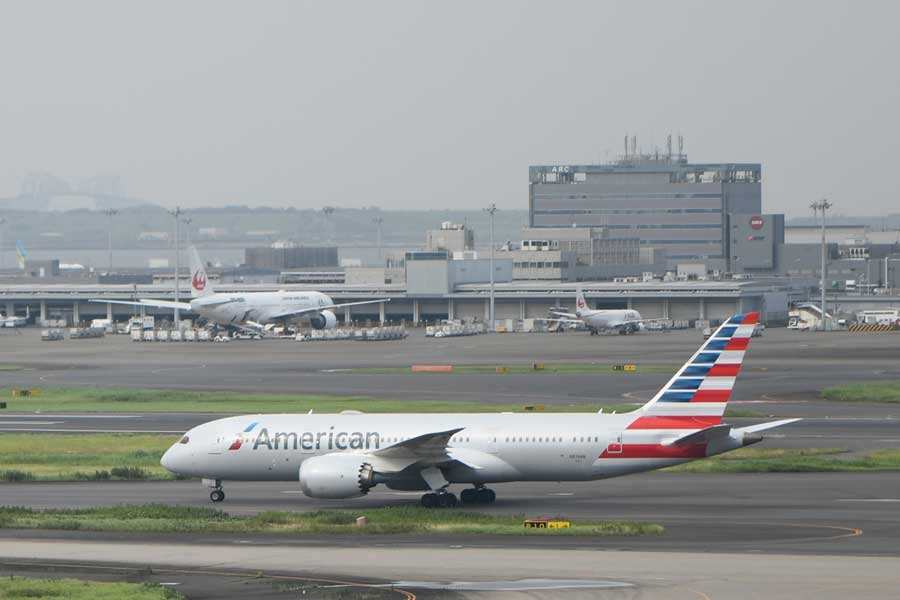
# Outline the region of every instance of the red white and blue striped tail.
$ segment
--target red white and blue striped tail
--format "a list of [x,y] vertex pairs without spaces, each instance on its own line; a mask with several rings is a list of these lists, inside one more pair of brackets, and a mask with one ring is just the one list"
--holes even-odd
[[754,330],[759,320],[759,311],[732,316],[715,331],[705,343],[663,388],[638,412],[638,417],[627,429],[681,430],[700,429],[720,424],[733,387]]

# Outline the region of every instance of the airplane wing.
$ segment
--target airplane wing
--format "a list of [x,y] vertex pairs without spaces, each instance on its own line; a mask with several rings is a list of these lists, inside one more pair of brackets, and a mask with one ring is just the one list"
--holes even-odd
[[367,454],[376,468],[384,472],[399,472],[414,464],[425,467],[427,471],[434,471],[434,477],[441,479],[437,474],[436,465],[447,465],[454,462],[477,470],[484,468],[475,464],[464,449],[456,449],[448,447],[450,439],[465,428],[458,428],[451,430],[429,433],[405,440]]
[[313,307],[294,311],[290,311],[269,316],[270,319],[284,319],[306,315],[312,313],[317,313],[323,310],[331,310],[344,307],[389,302],[391,299],[379,299],[377,300],[371,300],[355,302],[335,304]]
[[584,323],[583,319],[573,318],[560,318],[556,319],[554,318],[534,318],[535,321],[549,322],[568,323]]
[[447,445],[452,437],[465,428],[457,428],[450,430],[425,434],[396,443],[371,453],[372,455],[390,458],[409,458],[413,457],[417,459],[432,458],[442,458],[446,456]]
[[581,320],[576,314],[551,309],[549,312],[556,316],[564,317],[572,319]]
[[138,301],[121,301],[101,299],[89,299],[89,302],[113,304],[137,306],[148,306],[162,308],[167,308],[183,310],[191,310],[191,303],[146,299],[141,299]]

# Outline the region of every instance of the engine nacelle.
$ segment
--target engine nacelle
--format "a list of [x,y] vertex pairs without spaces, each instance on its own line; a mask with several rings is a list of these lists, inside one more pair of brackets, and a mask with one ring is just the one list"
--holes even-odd
[[314,457],[304,460],[299,469],[299,483],[304,494],[312,498],[335,499],[353,498],[365,495],[376,483],[375,476],[371,464],[367,463],[359,455],[337,453]]
[[336,315],[330,310],[324,310],[310,318],[310,323],[313,328],[317,330],[328,329],[333,329],[336,327],[337,321]]

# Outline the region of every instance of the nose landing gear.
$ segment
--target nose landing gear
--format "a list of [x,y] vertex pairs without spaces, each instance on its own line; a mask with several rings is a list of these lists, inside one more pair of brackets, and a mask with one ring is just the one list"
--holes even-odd
[[216,479],[203,479],[203,484],[209,488],[213,488],[210,494],[210,500],[215,503],[222,502],[225,498],[225,494],[222,488],[222,480]]

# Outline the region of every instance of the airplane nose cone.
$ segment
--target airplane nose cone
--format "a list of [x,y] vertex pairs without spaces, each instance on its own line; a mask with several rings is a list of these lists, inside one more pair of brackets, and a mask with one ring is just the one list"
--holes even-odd
[[177,452],[174,446],[166,451],[161,458],[160,462],[161,466],[172,472],[177,472],[176,464],[177,462],[175,455]]

